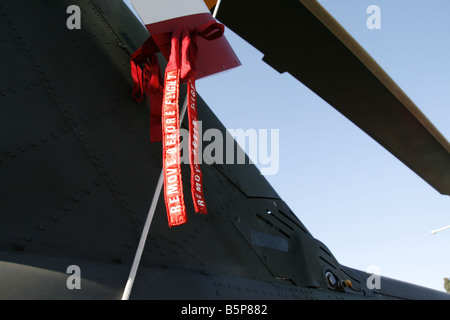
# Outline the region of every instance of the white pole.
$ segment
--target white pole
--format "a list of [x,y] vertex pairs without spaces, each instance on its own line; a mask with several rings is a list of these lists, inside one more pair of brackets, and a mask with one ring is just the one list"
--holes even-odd
[[[137,272],[148,234],[156,208],[158,201],[163,185],[163,171],[162,169],[157,183],[156,188],[151,204],[148,215],[146,219],[139,243],[132,266],[122,297],[122,300],[128,300],[132,289]],[[187,109],[187,104],[188,92],[186,92],[186,95],[181,112],[180,119],[180,127]]]
[[450,228],[450,225],[434,230],[430,231],[431,234],[436,234],[436,233],[446,229]]
[[221,2],[221,0],[218,0],[215,6],[215,8],[213,14],[213,18],[216,18],[217,13]]

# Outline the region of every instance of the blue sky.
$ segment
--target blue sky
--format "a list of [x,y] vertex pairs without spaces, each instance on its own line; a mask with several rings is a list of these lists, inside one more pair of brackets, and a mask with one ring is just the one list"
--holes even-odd
[[[198,92],[227,128],[279,129],[280,141],[280,163],[278,173],[266,178],[314,236],[325,244],[333,253],[340,263],[364,271],[372,265],[378,266],[381,275],[443,291],[443,277],[450,277],[450,259],[448,253],[450,229],[431,235],[430,231],[450,224],[450,197],[441,195],[371,138],[289,74],[280,74],[261,61],[262,55],[227,28],[226,35],[242,63],[241,67],[197,81]],[[450,1],[444,0],[318,0],[380,65],[434,124],[446,138],[450,140],[450,24],[448,20]],[[378,5],[381,10],[381,30],[369,30],[366,26],[367,15],[366,10],[369,5]]]

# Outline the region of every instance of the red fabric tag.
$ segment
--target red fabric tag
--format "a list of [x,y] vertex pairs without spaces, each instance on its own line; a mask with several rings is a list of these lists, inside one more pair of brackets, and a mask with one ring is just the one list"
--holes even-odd
[[164,195],[169,225],[169,227],[176,226],[185,223],[187,220],[183,194],[182,180],[180,162],[180,146],[179,127],[180,123],[178,106],[179,94],[180,69],[166,71],[165,76],[162,110],[163,160]]
[[189,128],[189,149],[190,157],[191,179],[191,192],[195,210],[197,213],[207,214],[207,211],[203,194],[203,179],[199,161],[199,144],[199,133],[197,109],[196,98],[197,92],[196,94],[195,80],[191,79],[188,83],[188,106]]
[[157,142],[162,140],[161,133],[162,132],[161,123],[162,83],[161,73],[157,57],[155,53],[158,51],[158,48],[150,36],[146,41],[139,49],[134,52],[130,59],[131,73],[133,80],[133,86],[132,97],[137,102],[142,102],[146,95],[149,100],[150,110],[150,136],[151,142]]

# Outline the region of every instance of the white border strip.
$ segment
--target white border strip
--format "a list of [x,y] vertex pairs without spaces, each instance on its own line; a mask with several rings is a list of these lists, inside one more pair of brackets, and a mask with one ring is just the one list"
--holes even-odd
[[202,13],[208,13],[210,12],[203,0],[130,0],[133,6],[144,23],[146,25],[185,16]]

